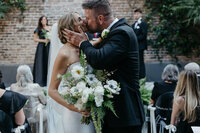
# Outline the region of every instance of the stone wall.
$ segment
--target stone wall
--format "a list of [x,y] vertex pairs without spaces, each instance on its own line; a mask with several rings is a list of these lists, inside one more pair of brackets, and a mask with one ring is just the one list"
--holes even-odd
[[[0,65],[5,65],[28,64],[33,64],[37,44],[33,40],[33,34],[34,30],[37,26],[38,20],[41,15],[44,15],[48,17],[49,23],[51,25],[58,21],[59,18],[64,14],[71,11],[76,11],[83,15],[83,11],[81,7],[82,0],[26,0],[27,9],[24,13],[24,17],[23,21],[19,21],[20,17],[19,11],[13,10],[8,16],[9,20],[2,22],[4,24],[0,24]],[[130,25],[134,23],[133,14],[134,8],[142,8],[145,0],[134,0],[136,1],[128,0],[109,0],[113,9],[114,14],[117,18],[121,18],[125,17]],[[155,50],[149,47],[148,51],[145,51],[145,62],[158,62],[158,61],[155,55]],[[168,61],[171,59],[167,55],[165,50],[161,53],[165,55],[163,61]],[[151,35],[149,33],[149,38]]]

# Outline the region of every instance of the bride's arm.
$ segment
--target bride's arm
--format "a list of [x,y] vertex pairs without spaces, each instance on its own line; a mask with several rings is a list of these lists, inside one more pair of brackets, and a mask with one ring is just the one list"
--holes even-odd
[[57,75],[59,74],[64,75],[68,67],[67,63],[68,61],[68,59],[66,55],[59,53],[56,58],[55,63],[53,69],[51,80],[48,93],[50,97],[60,104],[69,109],[73,111],[79,112],[80,114],[80,111],[72,105],[71,104],[67,104],[65,100],[59,95],[58,90],[59,85],[61,81],[60,79],[57,79]]

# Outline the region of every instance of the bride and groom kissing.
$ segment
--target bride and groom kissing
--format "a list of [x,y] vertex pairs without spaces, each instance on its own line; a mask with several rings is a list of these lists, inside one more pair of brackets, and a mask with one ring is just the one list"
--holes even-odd
[[[137,39],[133,30],[127,23],[125,19],[116,20],[113,16],[110,5],[107,0],[88,0],[82,4],[85,14],[85,19],[83,20],[78,13],[70,13],[64,16],[59,20],[57,28],[58,37],[64,45],[62,46],[57,54],[52,71],[48,93],[51,98],[48,106],[49,110],[49,116],[48,125],[49,133],[95,133],[93,124],[85,125],[81,124],[81,119],[82,115],[88,117],[91,113],[87,110],[79,110],[73,105],[69,104],[60,96],[59,92],[62,91],[62,81],[57,79],[58,74],[64,75],[70,67],[80,61],[79,52],[81,49],[86,56],[87,61],[93,68],[110,71],[115,70],[111,77],[113,79],[120,83],[121,90],[119,95],[117,95],[113,98],[114,108],[118,117],[115,116],[111,111],[107,111],[105,115],[102,132],[105,133],[141,133],[142,126],[145,118],[142,101],[141,101],[139,89],[139,60],[138,55],[139,55]],[[91,33],[101,32],[105,29],[110,30],[106,38],[100,39],[102,41],[94,42],[90,42],[84,32],[88,31]]]

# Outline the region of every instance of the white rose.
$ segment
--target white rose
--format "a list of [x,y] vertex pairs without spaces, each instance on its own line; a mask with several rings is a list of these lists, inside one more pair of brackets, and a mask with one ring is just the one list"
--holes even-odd
[[86,83],[82,81],[81,81],[77,83],[76,88],[77,88],[79,93],[81,93],[83,89],[87,88],[86,87]]
[[97,107],[103,106],[102,105],[102,104],[104,100],[103,101],[103,96],[95,96],[95,102]]
[[89,88],[85,88],[83,91],[82,96],[81,98],[83,103],[87,103],[89,95],[92,94],[93,90]]
[[98,86],[94,89],[94,93],[95,97],[98,96],[103,96],[104,94],[104,88],[102,86]]

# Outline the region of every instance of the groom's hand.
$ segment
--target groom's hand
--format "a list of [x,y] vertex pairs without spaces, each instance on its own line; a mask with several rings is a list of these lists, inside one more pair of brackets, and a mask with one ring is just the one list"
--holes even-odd
[[78,28],[80,32],[80,33],[75,32],[67,29],[65,29],[62,31],[63,35],[67,40],[67,42],[68,42],[78,47],[79,47],[80,44],[84,41],[88,41],[88,37],[87,36],[82,30],[80,26]]

